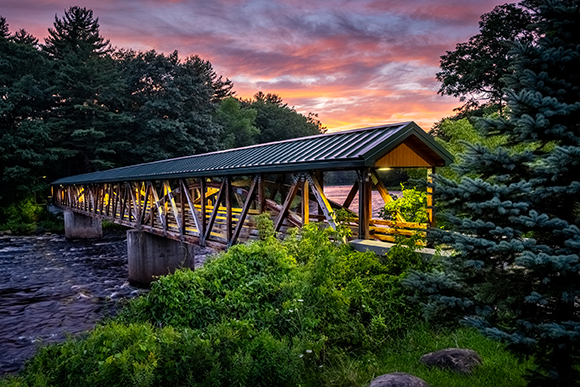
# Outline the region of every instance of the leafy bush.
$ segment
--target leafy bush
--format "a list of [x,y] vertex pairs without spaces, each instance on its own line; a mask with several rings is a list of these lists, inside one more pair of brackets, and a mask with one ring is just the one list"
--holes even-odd
[[345,386],[364,385],[385,366],[382,358],[392,356],[392,351],[385,355],[385,348],[400,348],[399,342],[418,320],[418,305],[409,302],[401,282],[409,270],[423,268],[426,263],[409,259],[398,262],[395,256],[380,258],[371,253],[359,253],[342,243],[340,234],[311,223],[282,242],[268,235],[261,241],[233,247],[196,271],[180,270],[155,282],[149,293],[131,301],[116,320],[99,327],[84,337],[71,339],[65,343],[44,347],[26,367],[21,377],[0,381],[0,386],[141,386],[164,385],[215,386],[225,385],[248,386]]
[[29,234],[35,231],[37,226],[37,223],[43,210],[42,206],[35,203],[34,200],[29,198],[16,203],[10,204],[9,206],[2,209],[2,216],[4,223],[0,225],[0,229],[9,230],[17,234]]
[[384,208],[379,211],[379,215],[384,219],[391,220],[396,220],[396,216],[400,215],[408,222],[424,223],[428,221],[427,204],[427,192],[418,190],[416,188],[410,189],[406,189],[403,184],[401,184],[402,196],[398,198],[394,198],[395,200],[385,204]]

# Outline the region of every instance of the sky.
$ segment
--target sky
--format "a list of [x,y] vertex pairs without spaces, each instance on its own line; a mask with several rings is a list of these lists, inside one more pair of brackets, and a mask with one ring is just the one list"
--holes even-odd
[[99,19],[101,33],[115,47],[144,51],[153,49],[167,54],[177,50],[182,58],[195,54],[211,62],[217,73],[232,80],[237,97],[248,98],[258,92],[275,93],[302,114],[317,113],[321,122],[331,131],[359,128],[397,122],[414,121],[427,131],[441,118],[451,116],[460,103],[455,97],[437,95],[440,85],[436,80],[440,56],[477,33],[480,15],[507,1],[485,0],[102,0],[95,1],[81,0],[74,2],[59,0],[0,0],[0,15],[6,18],[12,32],[23,28],[44,42],[48,28],[53,26],[55,15],[62,18],[65,10],[74,5],[90,8]]

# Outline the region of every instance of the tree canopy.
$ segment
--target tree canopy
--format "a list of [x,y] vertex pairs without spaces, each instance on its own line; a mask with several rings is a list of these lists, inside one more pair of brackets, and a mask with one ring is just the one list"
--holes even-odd
[[440,65],[441,71],[436,74],[436,79],[442,83],[438,93],[444,95],[451,95],[459,98],[465,104],[460,110],[467,110],[475,108],[481,105],[498,105],[501,109],[504,99],[502,77],[509,72],[510,60],[510,47],[509,42],[518,41],[523,43],[530,42],[535,36],[532,25],[533,13],[527,8],[514,4],[497,5],[491,12],[482,15],[479,23],[480,33],[469,38],[467,42],[458,43],[453,51],[448,51],[441,58]]
[[129,49],[114,49],[101,33],[98,19],[89,8],[74,6],[66,10],[62,16],[56,15],[44,44],[24,30],[11,33],[9,23],[0,15],[0,197],[4,206],[20,200],[48,195],[48,183],[59,177],[134,164],[307,135],[320,133],[322,126],[313,114],[305,116],[283,103],[278,95],[259,93],[249,101],[236,99],[232,81],[216,73],[211,63],[194,54],[181,59],[177,51],[167,54],[152,50],[139,52]]
[[537,39],[525,42],[517,39],[510,43],[510,71],[503,76],[507,108],[505,117],[482,119],[479,124],[486,139],[502,138],[502,146],[489,147],[483,144],[467,144],[467,149],[456,169],[462,178],[458,181],[437,176],[435,189],[446,210],[439,215],[449,224],[450,230],[433,230],[431,234],[435,242],[452,247],[452,254],[443,259],[443,272],[417,274],[410,282],[426,296],[426,315],[440,320],[452,320],[453,316],[480,329],[485,334],[508,343],[513,350],[533,356],[536,366],[529,375],[531,385],[577,386],[580,382],[578,363],[580,356],[580,223],[580,182],[575,168],[580,164],[580,56],[580,4],[579,0],[541,1],[529,5],[534,17]]

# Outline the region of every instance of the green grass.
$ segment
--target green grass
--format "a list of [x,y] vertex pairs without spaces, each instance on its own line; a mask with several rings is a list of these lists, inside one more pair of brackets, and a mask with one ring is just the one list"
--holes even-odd
[[[195,272],[184,270],[155,282],[147,295],[132,300],[119,316],[81,337],[43,348],[28,364],[20,376],[0,380],[0,387],[83,386],[153,386],[157,385],[220,386],[323,386],[366,387],[375,376],[392,372],[407,372],[422,378],[432,386],[524,386],[525,382],[522,377],[528,364],[515,358],[501,345],[470,329],[434,330],[420,319],[418,305],[410,302],[402,281],[410,269],[424,268],[427,263],[402,248],[396,257],[379,258],[369,253],[362,254],[333,241],[341,238],[312,225],[303,228],[300,234],[281,242],[272,237],[267,227],[263,228],[264,241],[235,247]],[[479,352],[484,364],[469,375],[459,375],[449,371],[428,368],[420,363],[420,357],[429,352],[450,347],[469,348]]]

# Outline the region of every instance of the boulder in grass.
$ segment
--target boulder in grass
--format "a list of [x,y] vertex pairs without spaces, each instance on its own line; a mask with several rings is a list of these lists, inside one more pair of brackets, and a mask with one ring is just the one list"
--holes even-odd
[[460,373],[470,373],[478,366],[482,364],[482,361],[479,355],[474,351],[469,349],[453,348],[449,348],[426,354],[421,357],[421,362],[427,365],[451,370]]
[[419,378],[409,374],[398,372],[393,373],[381,375],[376,378],[372,380],[369,387],[430,387],[426,382]]

